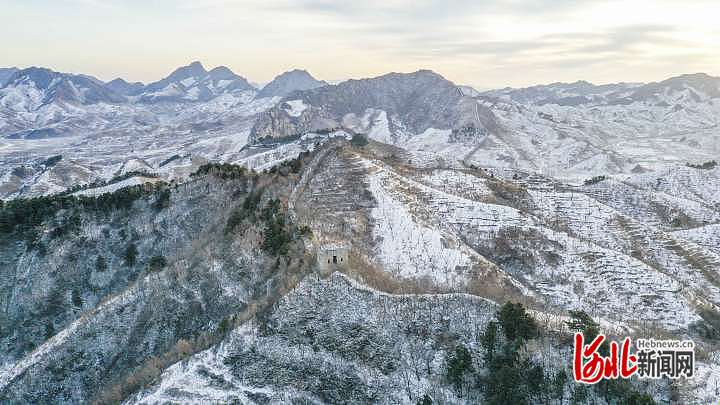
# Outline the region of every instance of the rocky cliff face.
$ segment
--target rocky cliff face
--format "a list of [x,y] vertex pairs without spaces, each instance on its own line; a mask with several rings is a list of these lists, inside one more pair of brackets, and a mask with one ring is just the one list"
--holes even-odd
[[434,72],[423,70],[409,74],[393,73],[371,79],[349,80],[340,84],[291,94],[284,99],[284,103],[296,103],[305,106],[301,111],[293,110],[282,103],[259,117],[252,131],[251,138],[256,140],[266,138],[283,138],[319,129],[329,129],[349,120],[359,119],[369,110],[384,111],[392,122],[390,132],[399,133],[420,134],[429,128],[452,129],[468,126],[491,130],[496,128],[492,113],[465,96],[455,85]]

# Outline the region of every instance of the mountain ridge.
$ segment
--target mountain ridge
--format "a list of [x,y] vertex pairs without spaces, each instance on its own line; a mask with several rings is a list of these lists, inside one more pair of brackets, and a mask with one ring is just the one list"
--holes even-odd
[[148,84],[143,88],[139,95],[139,101],[152,103],[159,102],[207,101],[221,94],[256,90],[245,78],[234,73],[228,67],[220,66],[208,71],[204,67],[200,62],[196,61],[188,65],[178,68],[165,78]]
[[392,122],[393,116],[397,120],[389,124],[393,127],[389,130],[399,136],[406,130],[420,133],[431,127],[455,129],[466,125],[483,130],[494,127],[494,121],[490,112],[483,107],[471,102],[456,85],[431,70],[420,70],[410,73],[390,73],[373,78],[363,79],[351,79],[335,85],[330,85],[309,90],[293,92],[284,98],[283,102],[298,100],[308,106],[296,115],[288,109],[282,103],[260,116],[251,135],[253,139],[272,138],[281,138],[313,130],[352,126],[350,121],[356,121],[371,109],[384,111]]

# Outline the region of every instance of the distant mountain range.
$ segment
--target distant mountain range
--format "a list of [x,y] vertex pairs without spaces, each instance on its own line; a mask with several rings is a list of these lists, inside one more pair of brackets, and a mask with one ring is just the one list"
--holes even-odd
[[[25,144],[15,143],[0,152],[0,196],[36,195],[61,190],[78,181],[107,180],[128,166],[155,171],[154,162],[192,153],[208,160],[220,160],[260,167],[273,164],[271,154],[251,158],[254,145],[272,146],[291,143],[307,135],[339,132],[366,134],[369,138],[406,149],[417,160],[430,162],[442,160],[447,164],[521,168],[569,178],[581,178],[602,174],[640,172],[675,162],[703,162],[714,159],[719,151],[713,136],[720,122],[720,79],[704,74],[683,75],[652,84],[628,83],[597,85],[586,82],[548,84],[518,89],[507,88],[480,92],[468,86],[458,86],[435,72],[424,70],[330,84],[313,78],[307,71],[297,69],[281,74],[259,90],[242,77],[223,66],[208,70],[199,62],[194,62],[153,83],[130,83],[121,78],[105,83],[91,76],[61,73],[42,68],[0,69],[0,136],[0,140],[38,140],[72,136],[76,143],[38,144],[29,149]],[[40,163],[59,152],[72,157],[47,170]],[[172,178],[172,165],[162,167]],[[62,170],[62,174],[46,174]]]
[[[89,75],[62,73],[39,67],[24,68],[0,68],[0,98],[2,106],[19,110],[32,110],[57,101],[85,105],[100,103],[111,103],[206,102],[223,94],[235,94],[252,90],[254,98],[273,97],[285,97],[296,91],[304,91],[329,86],[327,82],[316,79],[305,70],[295,69],[281,74],[260,89],[256,88],[246,79],[222,65],[208,71],[200,62],[196,61],[188,65],[178,68],[161,80],[147,84],[136,82],[130,83],[120,77],[106,83]],[[624,83],[597,85],[584,81],[540,85],[524,88],[506,88],[480,92],[469,86],[452,86],[460,89],[460,95],[508,100],[518,103],[539,105],[552,104],[564,106],[591,105],[627,105],[637,102],[646,102],[664,106],[685,100],[698,102],[720,97],[720,79],[703,73],[678,76],[659,82],[645,84],[641,83]],[[351,82],[359,89],[367,84],[363,81],[372,80],[382,86],[382,81],[403,78],[402,74],[390,74],[373,79],[349,80],[338,83],[348,90]]]
[[236,74],[226,67],[220,66],[208,71],[201,63],[196,61],[187,66],[180,67],[165,78],[146,85],[140,82],[129,83],[121,77],[105,83],[91,76],[56,72],[45,68],[32,67],[27,69],[7,68],[0,69],[0,103],[5,107],[20,111],[32,111],[55,102],[61,102],[80,105],[87,105],[101,103],[115,104],[128,103],[159,103],[206,102],[224,94],[238,94],[244,92],[254,92],[257,98],[283,96],[297,90],[307,90],[328,84],[315,79],[305,70],[294,70],[281,74],[259,91],[243,77]]
[[646,102],[664,106],[685,100],[699,102],[720,97],[720,78],[710,76],[702,73],[677,76],[660,82],[647,84],[637,83],[626,83],[595,85],[586,81],[580,81],[572,83],[557,83],[518,89],[507,88],[480,93],[485,96],[504,98],[517,102],[543,105],[548,104],[555,104],[564,106],[587,105],[627,105],[637,102]]

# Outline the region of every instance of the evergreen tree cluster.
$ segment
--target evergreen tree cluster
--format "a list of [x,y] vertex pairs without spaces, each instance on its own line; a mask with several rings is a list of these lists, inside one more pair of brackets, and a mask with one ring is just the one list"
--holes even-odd
[[717,161],[713,160],[712,161],[708,161],[701,164],[692,164],[688,163],[687,166],[691,168],[706,170],[710,170],[716,167],[717,165]]
[[106,271],[108,267],[107,265],[107,261],[104,256],[98,255],[96,259],[95,266],[95,270],[98,272],[102,272]]
[[152,207],[159,211],[170,206],[170,197],[171,193],[170,189],[166,188],[162,188],[156,192],[156,199]]
[[367,145],[369,142],[366,136],[362,134],[355,134],[352,138],[350,142],[353,146],[359,147],[363,147]]
[[254,223],[257,219],[257,213],[263,193],[263,189],[256,189],[249,193],[244,200],[241,206],[237,207],[231,212],[225,227],[225,233],[228,234],[234,231],[243,221],[248,220]]
[[306,151],[305,152],[301,152],[297,158],[284,161],[279,165],[274,166],[267,171],[268,173],[273,174],[279,174],[283,176],[286,176],[291,173],[299,174],[303,166],[305,158],[309,156],[310,152]]
[[472,361],[472,356],[466,347],[462,345],[458,345],[450,356],[447,362],[447,379],[457,390],[461,390],[465,374],[472,373],[475,371]]
[[303,161],[310,153],[306,151],[305,152],[301,152],[297,158],[286,161],[281,164],[281,167],[287,167],[291,173],[299,173],[303,166]]
[[262,249],[269,254],[273,256],[286,256],[289,250],[289,245],[292,240],[292,234],[287,228],[284,214],[280,210],[280,201],[276,199],[271,199],[262,211],[261,218],[265,223],[264,227]]
[[162,167],[174,161],[182,158],[183,157],[177,154],[175,154],[170,157],[162,161],[158,166],[158,167]]
[[191,177],[201,176],[209,174],[224,180],[235,179],[240,179],[245,177],[248,175],[248,171],[245,167],[238,165],[223,163],[208,163],[199,167],[197,171],[191,174]]
[[565,378],[564,371],[560,370],[556,376],[546,373],[542,365],[522,356],[521,352],[527,341],[536,338],[539,332],[536,322],[526,311],[521,303],[505,303],[496,314],[497,322],[493,321],[488,324],[480,340],[480,344],[484,350],[484,363],[488,372],[477,380],[488,404],[524,404],[532,402],[544,402],[548,400],[561,400],[564,389]]
[[167,261],[165,257],[161,255],[157,255],[150,258],[150,259],[147,266],[149,272],[158,272],[165,268],[167,264]]
[[127,245],[127,246],[124,253],[124,261],[125,265],[129,267],[133,266],[137,262],[137,258],[138,252],[136,245],[133,243],[131,243]]
[[227,221],[225,228],[225,233],[229,234],[233,232],[242,224],[246,221],[252,224],[257,223],[262,227],[263,240],[261,245],[261,249],[272,256],[284,256],[288,254],[291,243],[294,239],[295,234],[303,235],[310,232],[309,228],[295,229],[286,219],[286,214],[282,208],[281,203],[279,199],[269,199],[260,210],[264,189],[257,189],[248,194],[241,205],[235,208],[231,213]]
[[[655,403],[650,395],[637,391],[631,383],[625,380],[605,380],[593,386],[573,383],[571,377],[562,364],[555,370],[546,370],[542,364],[526,355],[527,342],[540,338],[540,329],[531,315],[518,303],[506,303],[496,313],[496,321],[489,322],[478,341],[482,354],[482,368],[476,370],[472,352],[462,344],[458,345],[446,359],[446,379],[461,397],[473,387],[483,393],[484,403],[496,405],[542,403],[563,403],[584,404],[592,402],[592,393],[613,404],[650,405]],[[583,311],[571,311],[571,319],[567,324],[571,331],[581,331],[593,339],[600,332],[598,324]],[[432,403],[432,399],[426,395],[418,400],[419,404]]]
[[123,188],[112,193],[103,194],[98,196],[77,196],[61,194],[50,196],[44,196],[26,199],[18,199],[0,203],[0,236],[14,233],[25,234],[27,240],[33,240],[38,236],[37,227],[47,220],[53,217],[61,210],[67,210],[68,214],[52,229],[51,236],[63,236],[79,226],[79,217],[74,213],[80,211],[86,211],[106,213],[116,210],[129,209],[134,202],[147,194],[145,187],[141,185],[136,185]]
[[607,177],[603,175],[598,175],[584,181],[584,185],[587,186],[596,184],[601,182],[607,180]]
[[50,157],[46,159],[43,163],[44,166],[49,168],[55,165],[61,161],[63,157],[62,155],[56,155]]
[[78,289],[73,289],[71,295],[71,300],[74,307],[78,308],[82,308],[83,302],[83,300]]

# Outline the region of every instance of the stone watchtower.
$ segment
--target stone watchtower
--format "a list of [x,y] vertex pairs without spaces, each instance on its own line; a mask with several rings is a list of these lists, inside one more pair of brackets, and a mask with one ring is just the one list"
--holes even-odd
[[334,272],[334,271],[342,269],[346,267],[348,263],[350,249],[348,244],[344,243],[327,243],[320,246],[317,252],[318,269],[322,276],[328,276]]

